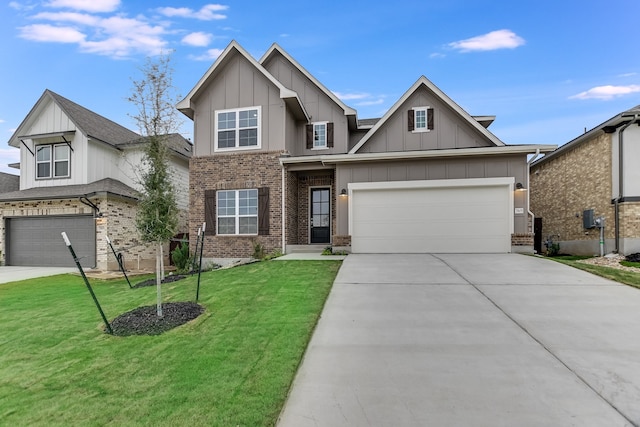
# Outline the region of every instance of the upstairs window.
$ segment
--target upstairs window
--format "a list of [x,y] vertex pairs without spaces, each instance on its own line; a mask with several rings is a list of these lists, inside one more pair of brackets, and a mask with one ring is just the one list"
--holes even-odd
[[306,130],[307,138],[306,149],[322,149],[329,148],[334,146],[333,135],[333,122],[315,122],[317,123],[308,124]]
[[260,116],[261,108],[258,106],[248,108],[217,111],[216,118],[215,151],[222,150],[251,149],[260,148]]
[[40,145],[36,146],[36,179],[59,178],[70,177],[70,149],[68,145],[64,144],[58,144],[56,145]]
[[427,132],[434,129],[434,109],[429,107],[418,107],[408,111],[408,130],[412,132]]

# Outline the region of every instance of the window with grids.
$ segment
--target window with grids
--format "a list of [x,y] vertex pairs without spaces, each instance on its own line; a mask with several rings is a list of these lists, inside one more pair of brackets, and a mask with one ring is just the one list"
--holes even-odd
[[242,109],[236,109],[216,111],[216,138],[215,149],[220,150],[260,148],[260,116],[261,108],[259,106]]
[[68,145],[64,144],[60,144],[56,145],[40,145],[36,146],[36,179],[57,178],[64,178],[70,176],[70,170],[69,166],[70,162],[70,149]]
[[327,148],[327,123],[313,123],[313,148],[316,149]]
[[417,107],[408,111],[408,130],[414,132],[428,132],[434,129],[434,109],[430,107]]
[[258,234],[258,189],[246,189],[244,190],[222,190],[217,192],[217,233],[223,235],[237,235]]

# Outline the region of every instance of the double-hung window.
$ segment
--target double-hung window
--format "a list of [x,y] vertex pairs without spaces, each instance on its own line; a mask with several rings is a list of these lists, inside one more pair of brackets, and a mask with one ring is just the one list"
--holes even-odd
[[320,149],[327,148],[327,123],[313,123],[313,149]]
[[243,190],[217,190],[217,233],[221,235],[245,235],[258,234],[258,189],[245,189]]
[[216,121],[215,150],[251,149],[260,148],[260,120],[261,106],[254,107],[216,111]]
[[57,178],[64,178],[70,176],[70,149],[68,145],[62,144],[36,145],[36,179]]
[[414,132],[427,132],[434,129],[434,109],[429,107],[417,107],[409,111],[408,122],[409,129],[407,130]]

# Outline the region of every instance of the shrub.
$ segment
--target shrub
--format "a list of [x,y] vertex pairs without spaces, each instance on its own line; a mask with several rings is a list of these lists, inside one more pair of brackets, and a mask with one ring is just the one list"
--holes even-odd
[[178,272],[187,272],[191,264],[191,257],[189,251],[189,246],[187,242],[182,242],[171,254],[172,260]]
[[253,258],[261,260],[265,257],[265,249],[264,245],[257,241],[255,241],[253,245],[254,251],[253,255],[252,256]]

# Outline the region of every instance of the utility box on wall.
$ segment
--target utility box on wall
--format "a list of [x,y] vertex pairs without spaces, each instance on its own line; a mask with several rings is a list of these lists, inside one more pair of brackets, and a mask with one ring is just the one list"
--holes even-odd
[[595,228],[596,224],[595,223],[594,213],[594,209],[583,210],[583,227],[586,229],[590,229]]

